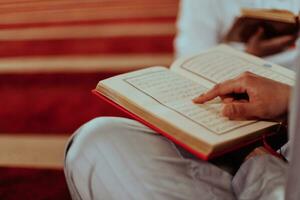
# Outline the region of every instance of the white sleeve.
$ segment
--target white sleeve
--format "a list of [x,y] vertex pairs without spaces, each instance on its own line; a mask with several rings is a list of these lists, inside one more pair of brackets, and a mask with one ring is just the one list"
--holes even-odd
[[182,0],[180,6],[178,17],[177,26],[177,35],[175,41],[175,49],[177,57],[180,56],[184,56],[188,54],[193,54],[198,53],[206,49],[214,46],[219,43],[220,25],[221,22],[219,18],[220,14],[220,1],[210,0]]
[[297,64],[296,62],[297,56],[299,49],[299,43],[295,49],[286,50],[280,53],[265,57],[262,59],[265,59],[273,63],[275,63],[293,70],[296,71]]

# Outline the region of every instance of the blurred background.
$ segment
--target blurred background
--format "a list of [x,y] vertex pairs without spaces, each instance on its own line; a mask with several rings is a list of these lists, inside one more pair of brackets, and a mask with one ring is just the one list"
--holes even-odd
[[69,136],[82,124],[95,117],[103,115],[113,115],[122,116],[123,114],[98,99],[90,92],[100,80],[121,73],[149,66],[158,65],[169,66],[173,59],[173,41],[175,34],[175,24],[179,0],[32,0],[1,0],[0,5],[0,174],[0,199],[70,199],[63,173],[63,156],[64,146]]

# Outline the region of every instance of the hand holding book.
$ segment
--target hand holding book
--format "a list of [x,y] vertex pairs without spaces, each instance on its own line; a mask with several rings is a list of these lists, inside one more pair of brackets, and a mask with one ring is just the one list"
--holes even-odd
[[264,38],[264,30],[261,26],[249,39],[246,45],[246,52],[256,56],[262,57],[271,55],[282,52],[283,51],[289,48],[293,45],[294,45],[298,37],[295,33],[295,35],[288,35],[278,36],[273,38],[269,38],[269,39]]
[[[273,119],[278,117],[286,113],[288,109],[289,99],[291,91],[291,86],[266,78],[259,76],[249,72],[245,72],[240,76],[236,78],[228,80],[216,85],[212,89],[196,98],[192,101],[202,104],[217,97],[221,97],[224,104],[223,110],[222,111],[223,115],[231,119]],[[235,98],[234,94],[246,94],[246,99]]]
[[298,37],[300,26],[299,16],[289,11],[285,10],[263,9],[255,9],[243,8],[240,15],[236,19],[224,39],[225,42],[238,42],[246,44],[246,52],[260,57],[271,55],[282,52],[293,45]]

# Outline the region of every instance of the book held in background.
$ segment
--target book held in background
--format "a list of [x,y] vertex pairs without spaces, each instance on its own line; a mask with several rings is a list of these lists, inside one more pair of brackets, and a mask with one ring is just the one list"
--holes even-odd
[[230,42],[238,42],[247,43],[250,38],[259,28],[263,28],[264,32],[264,38],[267,39],[285,35],[297,35],[299,31],[300,26],[299,25],[299,15],[295,15],[295,14],[289,11],[285,10],[263,9],[241,9],[241,16],[237,17],[230,30],[225,38],[225,41]]
[[290,70],[268,62],[256,57],[237,51],[225,45],[221,45],[201,54],[180,59],[174,62],[169,68],[165,67],[155,66],[119,75],[99,82],[94,93],[126,112],[136,119],[158,132],[162,134],[205,160],[224,154],[226,152],[232,151],[261,138],[265,134],[271,133],[278,126],[278,122],[264,121],[232,121],[221,115],[222,102],[219,98],[203,104],[193,104],[192,99],[213,87],[214,85],[223,81],[237,76],[246,71],[247,71],[288,84],[294,85],[295,73]]

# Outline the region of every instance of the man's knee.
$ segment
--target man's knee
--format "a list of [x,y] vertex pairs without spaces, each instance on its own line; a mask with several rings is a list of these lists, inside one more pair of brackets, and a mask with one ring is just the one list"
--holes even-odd
[[98,117],[88,122],[78,129],[78,130],[75,134],[75,138],[80,137],[83,141],[87,140],[89,141],[92,139],[100,137],[104,137],[109,134],[111,134],[120,130],[125,129],[128,124],[133,123],[132,120],[124,118],[112,117]]
[[101,144],[101,141],[108,141],[113,135],[118,134],[128,126],[128,124],[133,123],[132,120],[122,118],[110,117],[100,117],[92,120],[88,122],[79,128],[74,134],[69,142],[67,146],[66,155],[66,161],[71,162],[75,160],[80,154],[84,154],[84,152],[87,148],[91,148],[93,146]]
[[[104,144],[112,143],[110,138],[116,133],[127,126],[126,124],[132,122],[128,119],[117,118],[109,117],[100,117],[92,120],[88,122],[79,128],[73,135],[68,144],[66,149],[65,164],[65,173],[70,191],[75,200],[79,194],[84,196],[89,193],[87,187],[90,175],[93,173],[93,169],[96,165],[97,159],[100,159],[98,148]],[[77,189],[80,188],[80,191]]]

